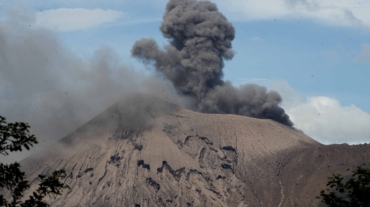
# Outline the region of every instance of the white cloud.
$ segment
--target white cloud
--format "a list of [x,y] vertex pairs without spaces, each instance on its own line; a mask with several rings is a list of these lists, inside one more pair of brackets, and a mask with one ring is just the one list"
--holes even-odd
[[361,61],[370,61],[370,44],[363,44],[362,47],[362,51],[359,57],[357,58]]
[[250,83],[254,84],[265,85],[267,82],[267,84],[271,82],[271,79],[263,78],[242,78],[238,79],[238,81],[234,82],[234,85],[239,86],[246,84],[250,84]]
[[261,41],[262,39],[258,36],[254,36],[250,38],[250,40],[255,41]]
[[347,26],[361,26],[370,27],[370,2],[363,0],[232,0],[226,2],[222,0],[214,0],[219,4],[221,9],[229,12],[234,19],[241,20],[265,20],[283,18],[303,18],[315,20],[325,24]]
[[334,98],[322,96],[312,96],[302,99],[294,89],[290,87],[288,83],[284,81],[276,81],[268,87],[277,91],[283,96],[283,107],[294,123],[296,128],[303,130],[306,134],[325,144],[340,143],[359,143],[370,142],[370,115],[354,105],[344,106],[337,100]]
[[111,10],[93,9],[92,10],[80,8],[59,8],[57,9],[47,10],[35,13],[36,19],[36,25],[57,31],[69,31],[76,30],[85,29],[98,26],[106,23],[114,21],[124,16],[123,12]]

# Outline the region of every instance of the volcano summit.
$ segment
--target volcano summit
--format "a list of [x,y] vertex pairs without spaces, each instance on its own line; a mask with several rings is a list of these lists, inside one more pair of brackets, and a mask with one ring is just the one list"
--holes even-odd
[[322,145],[300,132],[272,120],[253,118],[235,115],[204,114],[187,110],[175,105],[147,95],[136,94],[127,97],[109,108],[74,132],[43,152],[23,160],[21,164],[31,181],[39,174],[47,174],[56,169],[64,168],[68,174],[62,180],[72,188],[51,202],[52,206],[139,206],[143,207],[160,206],[303,206],[311,206],[319,204],[316,197],[321,189],[325,188],[326,178],[333,173],[345,173],[359,165],[370,166],[370,146],[333,145],[329,146]]

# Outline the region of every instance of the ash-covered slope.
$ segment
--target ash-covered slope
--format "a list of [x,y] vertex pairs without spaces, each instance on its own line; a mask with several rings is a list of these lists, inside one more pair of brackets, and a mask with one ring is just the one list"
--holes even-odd
[[196,113],[158,99],[144,95],[134,95],[114,105],[86,124],[44,152],[24,160],[21,164],[31,180],[39,174],[47,174],[56,169],[64,168],[68,175],[62,180],[72,188],[51,201],[53,206],[180,206],[312,206],[317,204],[316,196],[325,186],[327,176],[334,172],[344,172],[369,159],[369,147],[331,146],[324,146],[301,133],[274,121],[257,119],[234,115],[220,115]]

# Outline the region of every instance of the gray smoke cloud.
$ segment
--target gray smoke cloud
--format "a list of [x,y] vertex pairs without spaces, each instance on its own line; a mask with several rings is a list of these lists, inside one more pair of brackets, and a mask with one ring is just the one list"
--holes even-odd
[[219,12],[216,5],[208,1],[186,0],[170,0],[167,5],[162,24],[160,29],[164,36],[170,40],[170,44],[161,49],[153,39],[142,39],[136,42],[132,49],[132,55],[147,64],[151,64],[155,67],[156,71],[164,75],[167,79],[171,81],[178,92],[185,96],[193,98],[196,102],[196,109],[202,112],[213,113],[227,113],[236,114],[260,118],[265,118],[272,119],[288,126],[294,126],[289,117],[279,105],[283,99],[277,92],[273,91],[267,92],[265,87],[250,84],[244,85],[238,88],[233,86],[230,82],[226,82],[222,79],[223,75],[224,60],[229,60],[233,58],[232,41],[235,36],[235,29],[225,16]]
[[[112,49],[104,47],[99,49],[89,58],[81,58],[62,44],[55,34],[50,31],[34,26],[34,14],[22,8],[9,11],[5,20],[0,22],[0,115],[6,117],[8,122],[25,122],[30,124],[31,133],[36,135],[40,143],[30,150],[32,152],[37,151],[70,133],[116,102],[125,98],[127,94],[138,93],[146,93],[183,106],[189,101],[178,95],[171,82],[160,77],[135,70],[122,64],[119,57]],[[23,154],[18,152],[7,157],[0,156],[0,162],[8,162],[21,159],[30,153]],[[130,124],[136,123],[131,116]]]

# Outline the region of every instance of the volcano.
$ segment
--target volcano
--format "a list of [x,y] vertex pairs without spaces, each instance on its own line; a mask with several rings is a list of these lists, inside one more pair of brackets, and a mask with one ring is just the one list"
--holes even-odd
[[350,146],[346,144],[340,145],[323,145],[302,133],[292,128],[269,119],[259,119],[236,115],[205,114],[191,111],[168,102],[148,95],[134,94],[121,100],[72,133],[41,153],[32,156],[20,162],[30,181],[35,182],[38,174],[48,174],[57,169],[65,169],[68,175],[61,179],[72,188],[64,191],[63,195],[50,200],[51,206],[123,206],[130,207],[177,206],[221,206],[225,207],[260,206],[318,206],[320,201],[316,199],[321,189],[325,189],[327,178],[333,173],[350,174],[357,165],[370,166],[370,145]]

